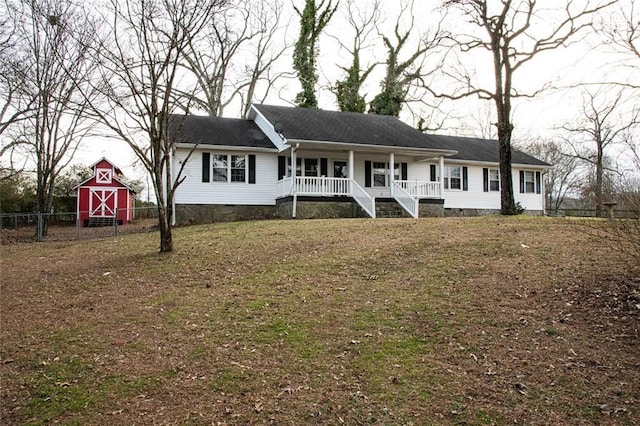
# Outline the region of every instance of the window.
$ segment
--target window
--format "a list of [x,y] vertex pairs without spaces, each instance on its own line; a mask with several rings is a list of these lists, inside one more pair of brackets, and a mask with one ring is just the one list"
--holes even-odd
[[489,169],[489,173],[488,177],[489,181],[489,191],[500,191],[500,187],[499,170],[497,169]]
[[527,193],[535,193],[535,172],[531,171],[524,171],[524,192]]
[[[210,157],[211,161],[211,168],[212,172],[211,177],[211,182],[238,182],[243,183],[247,182],[248,165],[247,162],[248,155],[242,155],[212,154]],[[206,162],[203,158],[203,167],[206,167]],[[205,177],[203,172],[203,181],[208,181]],[[251,181],[251,176],[248,180]]]
[[231,182],[246,182],[246,156],[242,155],[231,155],[231,172],[230,174],[231,178]]
[[447,189],[458,190],[462,190],[462,175],[460,166],[450,166],[445,168],[444,183],[444,187]]
[[227,182],[228,170],[228,155],[223,155],[216,154],[212,156],[212,172],[213,170],[212,179],[213,182]]

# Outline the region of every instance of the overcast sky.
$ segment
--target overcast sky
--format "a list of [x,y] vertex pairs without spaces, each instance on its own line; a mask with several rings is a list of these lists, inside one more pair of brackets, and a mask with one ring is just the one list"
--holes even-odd
[[[556,137],[561,124],[580,115],[584,85],[606,81],[634,81],[640,85],[637,69],[638,59],[634,62],[617,54],[607,53],[605,48],[598,46],[600,38],[594,34],[568,47],[541,54],[516,73],[514,86],[523,91],[534,91],[549,83],[559,87],[583,86],[547,92],[535,98],[514,102],[515,140]],[[341,49],[337,39],[349,42],[353,34],[345,18],[343,0],[339,11],[327,27],[321,39],[318,63],[320,78],[318,90],[319,104],[321,109],[337,110],[335,96],[326,88],[343,76],[339,66],[349,66],[349,54]],[[445,123],[439,133],[483,136],[492,130],[493,104],[474,98],[456,101],[442,101],[434,115],[436,121]],[[134,171],[131,167],[134,157],[124,143],[110,141],[106,143],[93,143],[83,148],[76,162],[90,163],[106,155],[131,175],[143,177],[141,170]],[[412,16],[407,13],[399,28],[407,29],[413,15],[414,24],[413,47],[420,37],[432,32],[442,17],[442,11],[436,8],[442,0],[416,0]],[[463,67],[486,87],[491,88],[493,84],[491,57],[486,52],[470,55],[458,55]],[[300,87],[296,78],[280,80],[267,99],[267,103],[283,105],[291,104]],[[399,11],[399,1],[381,0],[382,31],[391,36]],[[297,39],[299,24],[290,2],[284,0],[288,22],[282,22],[282,35],[292,44]],[[370,46],[361,63],[385,62],[386,51],[375,31],[371,35]],[[380,64],[367,81],[363,91],[369,101],[378,93],[385,66]],[[449,13],[444,24],[454,33],[470,27],[461,16]],[[277,64],[279,69],[291,70],[292,48]],[[401,119],[415,126],[417,118],[404,107]],[[447,79],[441,76],[431,82],[442,91],[447,91]],[[540,6],[552,8],[565,1],[551,0],[539,0]],[[225,112],[225,116],[238,117],[240,107],[231,105]],[[364,10],[372,4],[373,0],[355,0],[359,9]],[[601,19],[609,22],[618,18],[613,10]],[[424,63],[427,68],[440,58],[440,53]],[[624,8],[629,0],[618,0],[619,8]],[[424,115],[433,114],[433,110],[424,106]],[[539,30],[544,32],[543,23],[538,22]],[[303,0],[293,0],[302,8]],[[548,14],[544,19],[553,19],[554,14]],[[411,50],[409,45],[404,55],[409,55]],[[412,104],[412,110],[417,111],[417,104]]]

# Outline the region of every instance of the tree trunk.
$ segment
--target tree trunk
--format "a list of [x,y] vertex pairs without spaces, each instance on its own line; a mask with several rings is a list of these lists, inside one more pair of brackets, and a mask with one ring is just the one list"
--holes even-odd
[[515,204],[513,186],[511,159],[511,139],[513,126],[508,122],[498,124],[499,153],[500,161],[501,204],[501,214],[506,215],[514,215],[518,214]]
[[171,225],[167,211],[165,206],[159,204],[158,208],[159,218],[158,218],[160,234],[160,252],[164,253],[173,251],[172,232]]
[[594,192],[595,203],[596,217],[602,217],[604,212],[603,211],[603,201],[602,197],[603,189],[603,157],[602,142],[598,140],[597,156],[596,163],[596,176]]

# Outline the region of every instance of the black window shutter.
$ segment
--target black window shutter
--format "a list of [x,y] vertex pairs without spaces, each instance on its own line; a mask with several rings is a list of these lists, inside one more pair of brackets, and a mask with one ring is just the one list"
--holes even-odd
[[406,162],[402,162],[404,163],[401,163],[401,180],[408,180],[408,165]]
[[525,174],[523,170],[522,169],[519,173],[520,185],[520,193],[524,193],[525,191],[525,183],[524,176]]
[[468,191],[468,168],[466,167],[462,167],[463,187],[463,191]]
[[372,181],[371,183],[372,175],[371,177],[372,169],[372,165],[371,161],[366,160],[368,161],[365,161],[365,187],[371,187]]
[[436,172],[436,165],[432,164],[431,166],[430,164],[430,180],[431,182],[435,182],[437,181]]
[[484,192],[488,192],[489,190],[489,169],[487,168],[483,168],[483,190]]
[[210,182],[210,153],[206,152],[202,153],[202,182]]
[[249,177],[248,175],[249,180],[249,184],[255,184],[256,182],[256,156],[252,154],[252,155],[247,156],[249,157]]
[[535,173],[535,180],[536,190],[536,194],[541,194],[541,174],[539,171]]
[[320,161],[320,176],[328,176],[328,159],[326,158],[321,158]]
[[284,156],[278,156],[278,180],[279,180],[283,179],[286,175],[286,162],[287,158]]

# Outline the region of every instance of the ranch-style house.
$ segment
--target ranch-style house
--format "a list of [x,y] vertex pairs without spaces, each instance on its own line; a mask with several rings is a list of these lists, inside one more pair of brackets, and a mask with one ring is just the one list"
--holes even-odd
[[[246,119],[185,115],[172,115],[171,132],[176,141],[171,163],[174,177],[180,169],[184,179],[176,191],[174,202],[174,217],[177,223],[196,223],[244,219],[354,217],[471,215],[497,213],[501,209],[498,141],[464,137],[425,134],[393,117],[376,115],[268,105],[253,105]],[[512,160],[515,200],[530,214],[542,214],[544,210],[544,194],[543,175],[550,165],[520,151],[513,149]]]

